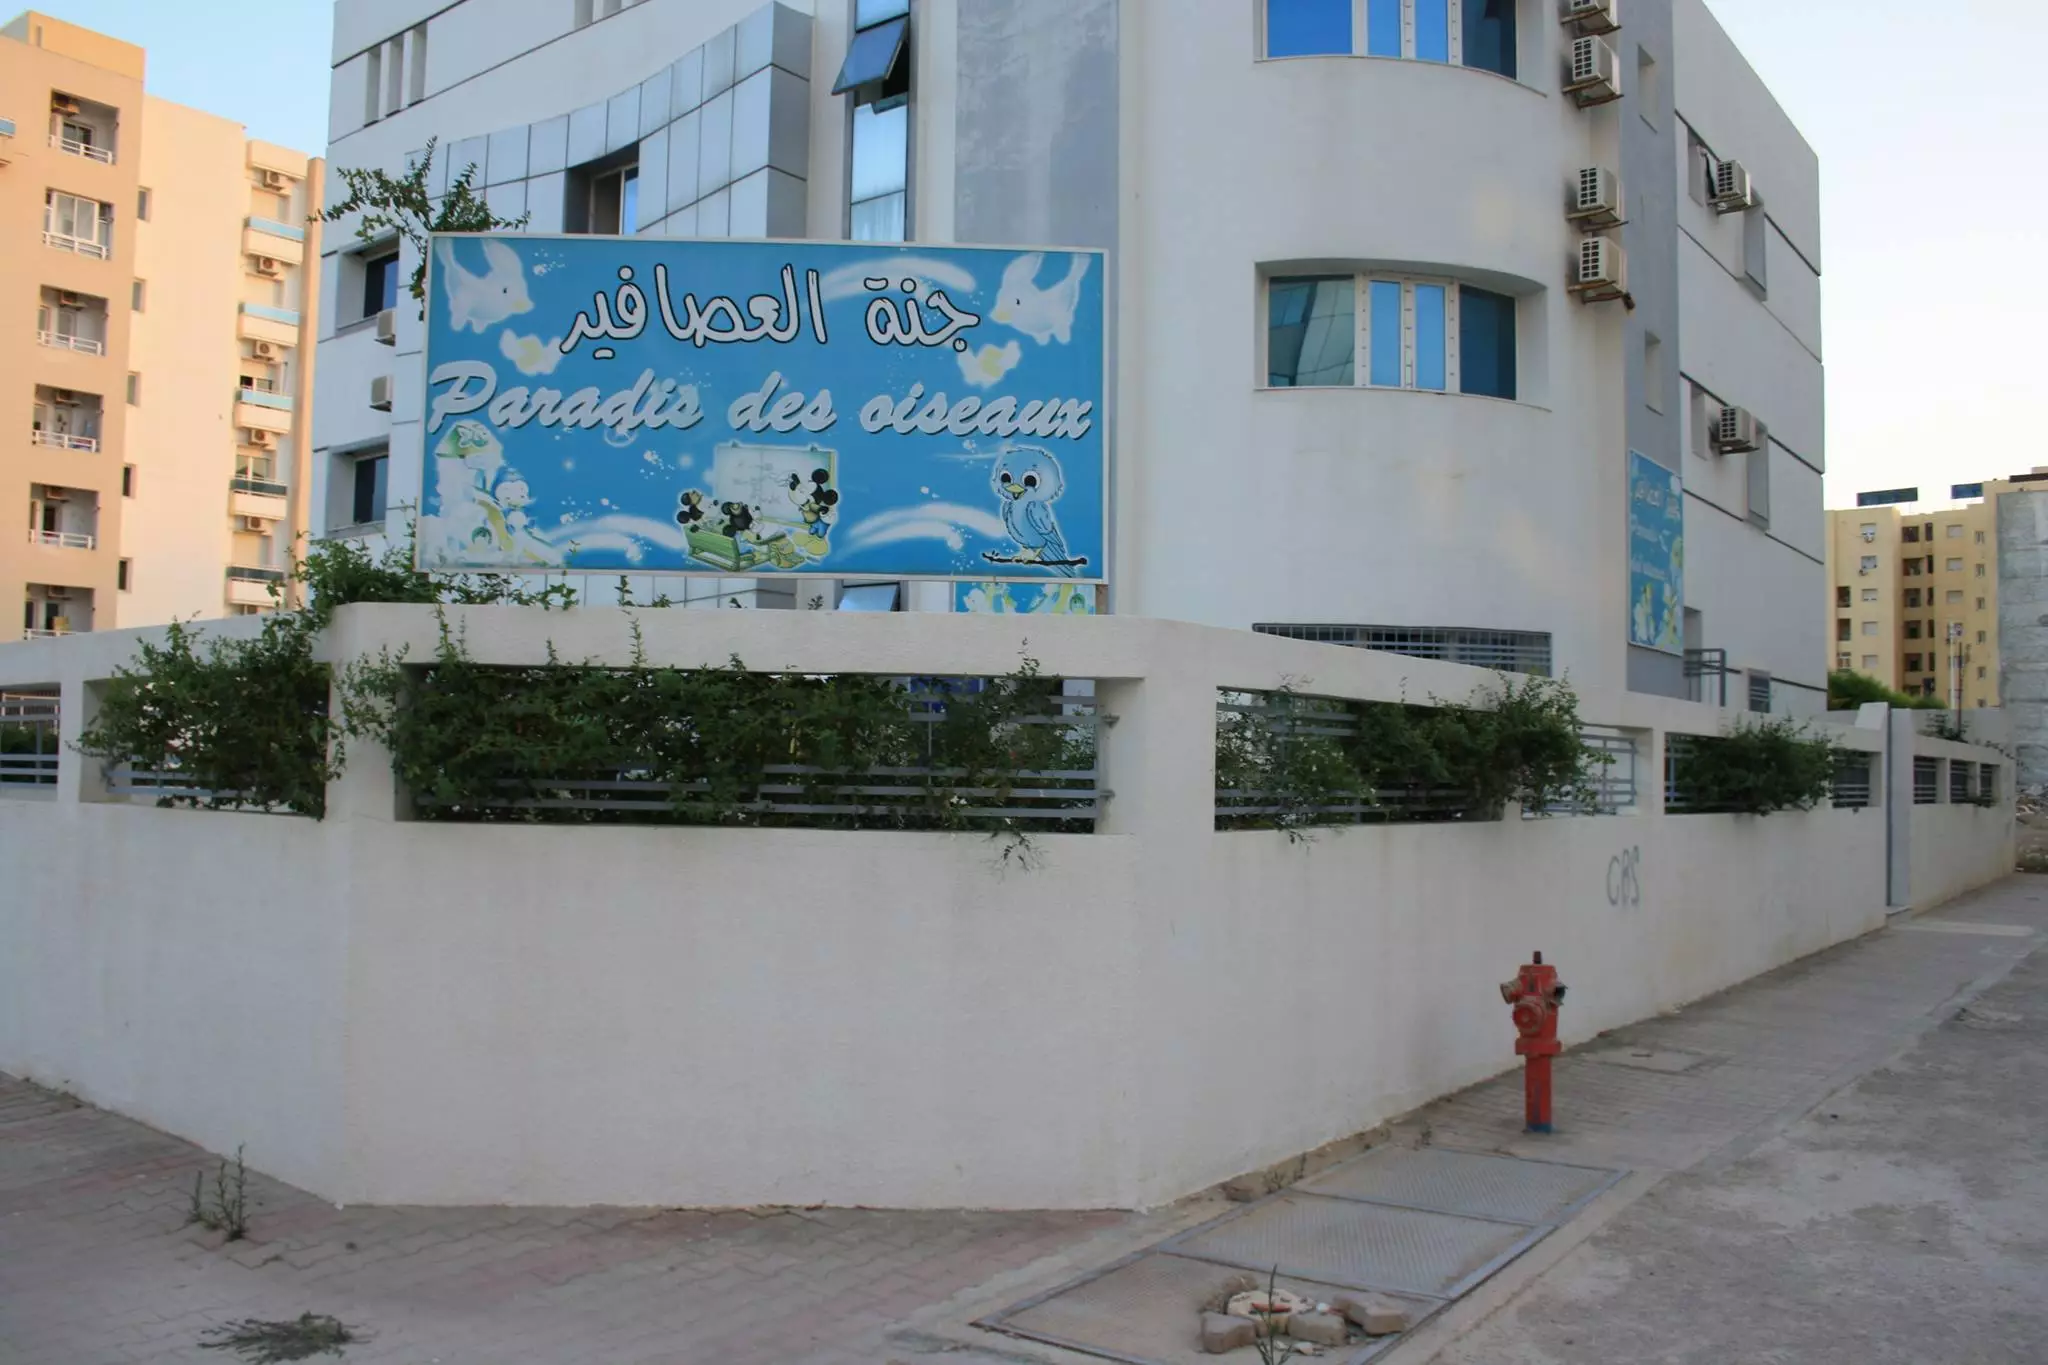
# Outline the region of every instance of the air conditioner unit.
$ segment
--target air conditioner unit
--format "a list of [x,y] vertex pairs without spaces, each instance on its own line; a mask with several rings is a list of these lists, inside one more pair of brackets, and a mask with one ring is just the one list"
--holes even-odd
[[270,520],[259,516],[249,515],[238,515],[235,519],[235,529],[239,532],[244,532],[268,535],[271,525]]
[[1580,168],[1575,178],[1568,185],[1567,218],[1583,228],[1602,229],[1621,225],[1621,203],[1620,179],[1613,171],[1600,167]]
[[1709,201],[1715,212],[1722,214],[1745,211],[1753,207],[1755,202],[1751,177],[1738,161],[1721,160],[1713,163],[1710,170]]
[[61,307],[85,307],[89,296],[74,291],[58,290],[56,294],[57,305]]
[[71,597],[71,592],[69,588],[60,586],[45,586],[43,596],[46,601],[68,601]]
[[1580,108],[1592,107],[1619,99],[1622,95],[1619,59],[1613,47],[1602,38],[1588,36],[1575,39],[1568,50],[1563,90],[1572,96]]
[[281,358],[284,348],[278,343],[262,340],[252,340],[250,347],[251,358],[259,361],[274,362]]
[[1576,33],[1582,35],[1608,34],[1618,30],[1621,26],[1618,9],[1618,0],[1559,0],[1559,21]]
[[376,314],[375,338],[380,344],[395,345],[396,340],[395,319],[395,309],[385,309]]
[[1861,567],[1857,570],[1858,576],[1867,576],[1873,571],[1866,567]]
[[276,444],[276,434],[263,428],[244,428],[243,433],[243,444],[261,450],[273,450]]
[[60,115],[73,116],[78,115],[81,111],[81,107],[78,101],[66,94],[53,92],[51,103],[52,112]]
[[1582,302],[1598,302],[1621,298],[1626,292],[1626,256],[1620,244],[1608,237],[1592,236],[1581,240],[1571,265],[1569,291],[1579,295]]
[[375,376],[370,383],[369,405],[374,409],[388,411],[392,409],[392,389],[393,385],[391,376]]
[[80,401],[78,396],[74,391],[67,389],[51,389],[51,399],[58,406],[78,406]]
[[270,278],[278,278],[283,275],[284,264],[276,258],[264,256],[256,256],[251,259],[255,274]]
[[69,494],[62,489],[54,487],[46,487],[41,500],[47,503],[60,503],[69,501]]
[[260,183],[264,189],[280,192],[289,191],[291,179],[281,171],[266,168],[259,170]]
[[1727,454],[1751,452],[1759,449],[1759,429],[1754,415],[1747,410],[1736,406],[1725,406],[1719,410],[1712,429],[1711,442],[1716,454]]

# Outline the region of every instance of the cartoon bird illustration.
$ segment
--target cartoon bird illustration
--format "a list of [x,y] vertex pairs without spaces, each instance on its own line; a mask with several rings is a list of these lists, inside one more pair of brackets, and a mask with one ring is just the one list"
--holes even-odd
[[991,319],[1029,336],[1040,346],[1054,340],[1066,345],[1071,339],[1072,325],[1079,301],[1081,284],[1091,260],[1084,254],[1071,255],[1068,272],[1061,282],[1048,288],[1039,288],[1034,281],[1044,262],[1044,253],[1034,252],[1018,256],[1004,269]]
[[503,242],[485,238],[480,245],[490,268],[486,274],[474,274],[457,263],[453,242],[443,237],[435,240],[436,262],[446,290],[451,324],[459,331],[466,328],[480,334],[513,315],[530,311],[533,307],[519,255]]
[[559,337],[546,341],[537,336],[517,335],[508,327],[500,336],[500,351],[524,375],[535,376],[551,374],[562,360]]
[[1063,476],[1060,465],[1048,451],[1034,447],[1006,447],[999,459],[991,486],[1000,501],[1000,512],[1005,529],[1018,548],[1013,555],[983,552],[989,562],[1040,565],[1069,578],[1087,559],[1071,557],[1052,507],[1063,491]]
[[965,382],[980,388],[988,388],[1001,381],[1006,374],[1017,365],[1021,357],[1021,348],[1014,338],[1000,347],[990,344],[958,353],[956,358]]

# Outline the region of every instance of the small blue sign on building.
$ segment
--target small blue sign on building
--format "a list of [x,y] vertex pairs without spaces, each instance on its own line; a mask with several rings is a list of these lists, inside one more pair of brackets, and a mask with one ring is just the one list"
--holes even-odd
[[1964,500],[1984,497],[1984,483],[1978,482],[1952,485],[1951,492],[1951,498],[1957,500]]
[[1629,451],[1628,555],[1629,559],[1629,643],[1673,654],[1683,654],[1683,491],[1680,475],[1635,451]]
[[1911,487],[1859,493],[1857,497],[1857,506],[1864,507],[1911,503],[1919,501],[1919,491],[1917,487]]
[[1105,263],[1100,251],[444,233],[433,238],[428,279],[423,476],[416,552],[422,570],[812,575],[1090,583],[1105,581],[1107,531]]

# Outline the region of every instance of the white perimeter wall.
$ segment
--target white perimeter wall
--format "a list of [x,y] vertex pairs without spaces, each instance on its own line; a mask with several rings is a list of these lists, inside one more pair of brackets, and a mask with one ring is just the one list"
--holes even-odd
[[[1655,755],[1663,732],[1718,733],[1722,712],[1613,692],[1583,697],[1586,718],[1633,727],[1641,743],[1642,804],[1625,816],[1331,831],[1300,847],[1277,834],[1212,832],[1214,689],[1298,681],[1315,692],[1370,698],[1467,695],[1487,675],[1451,666],[1164,622],[643,612],[650,658],[694,667],[739,656],[808,671],[1003,672],[1025,645],[1055,675],[1097,678],[1107,712],[1105,832],[1045,838],[1043,867],[999,873],[994,845],[978,836],[810,831],[446,826],[397,821],[389,771],[359,745],[324,820],[163,810],[95,801],[91,774],[69,753],[55,800],[0,799],[0,858],[17,871],[0,910],[0,1065],[225,1151],[246,1142],[251,1163],[343,1202],[1078,1207],[1154,1204],[1352,1132],[1516,1063],[1496,984],[1540,948],[1573,988],[1562,1018],[1567,1042],[1669,1008],[1880,925],[1886,912],[1884,810],[1750,817],[1663,815]],[[476,658],[627,658],[628,612],[457,612]],[[61,682],[74,735],[91,679],[131,653],[137,631],[0,646],[0,683]],[[337,659],[389,644],[428,658],[437,629],[428,608],[345,608],[329,643]],[[1960,889],[2011,867],[1989,839],[1944,874]],[[1276,1054],[1309,1078],[1272,1103],[1250,1079]],[[1639,858],[1640,902],[1609,892],[1624,849]],[[1879,749],[1883,728],[1834,732],[1851,747]],[[1939,811],[1996,828],[2011,809]]]

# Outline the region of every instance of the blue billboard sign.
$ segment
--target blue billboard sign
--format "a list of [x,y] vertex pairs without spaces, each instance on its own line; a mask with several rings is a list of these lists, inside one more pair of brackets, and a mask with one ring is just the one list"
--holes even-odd
[[433,238],[427,287],[423,472],[417,538],[419,568],[430,571],[548,571],[946,578],[977,581],[1104,581],[1107,534],[1105,263],[1101,252],[624,237],[445,234]]
[[997,614],[1096,615],[1096,588],[1086,584],[1048,582],[1032,584],[980,581],[954,583],[954,610],[966,613]]
[[1864,492],[1857,494],[1857,507],[1865,507],[1913,503],[1919,501],[1919,488],[1912,487]]
[[1629,561],[1629,643],[1675,654],[1683,654],[1683,493],[1680,475],[1635,451],[1629,451],[1628,551]]
[[1972,483],[1954,484],[1951,489],[1951,499],[1962,500],[1980,498],[1984,497],[1984,485],[1981,481]]

